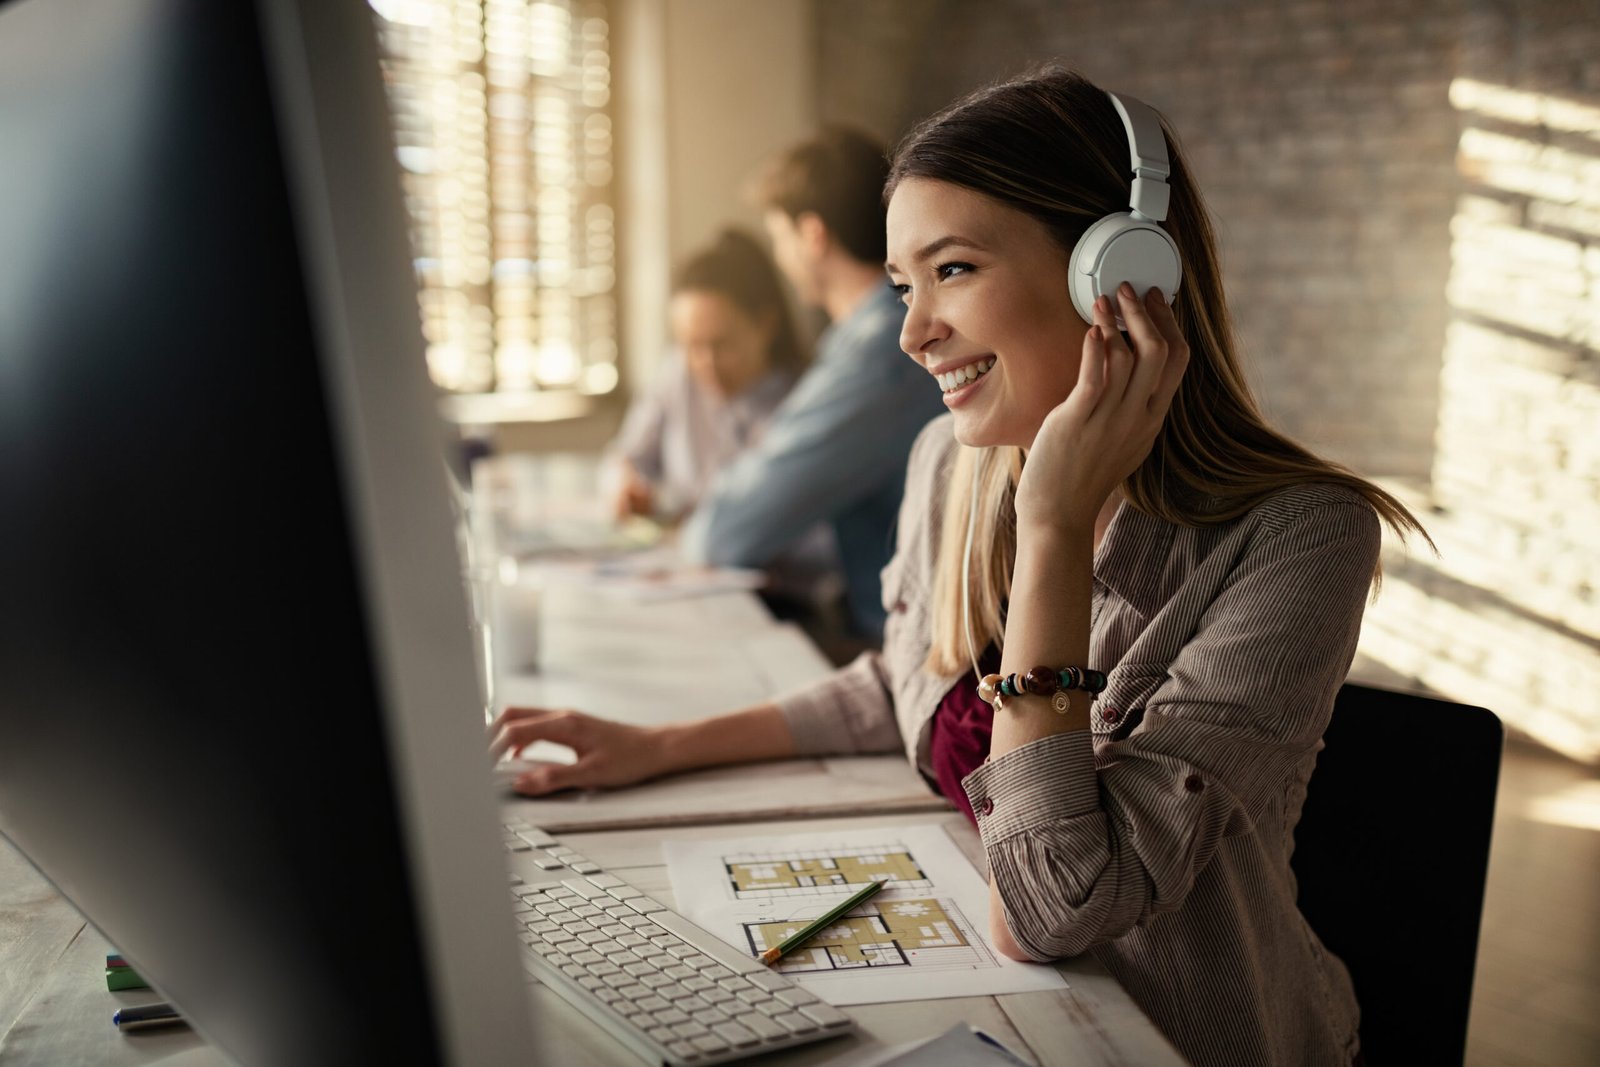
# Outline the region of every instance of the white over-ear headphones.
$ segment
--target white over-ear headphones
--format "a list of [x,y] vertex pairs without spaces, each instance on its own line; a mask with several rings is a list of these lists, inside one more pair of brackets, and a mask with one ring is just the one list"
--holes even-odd
[[1105,216],[1091,225],[1074,247],[1071,263],[1071,295],[1075,308],[1085,321],[1093,323],[1093,305],[1099,295],[1108,295],[1116,307],[1115,291],[1123,281],[1129,282],[1141,297],[1152,287],[1159,288],[1170,303],[1182,279],[1181,258],[1174,240],[1159,224],[1167,215],[1170,190],[1166,180],[1171,174],[1164,136],[1156,112],[1137,99],[1107,92],[1127,131],[1133,175],[1129,211]]

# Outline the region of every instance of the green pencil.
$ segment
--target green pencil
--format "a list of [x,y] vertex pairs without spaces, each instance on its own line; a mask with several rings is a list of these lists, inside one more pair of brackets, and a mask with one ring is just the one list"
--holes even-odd
[[760,958],[763,963],[769,966],[802,945],[841,916],[869,899],[881,889],[884,883],[873,880],[860,890],[835,906],[797,932],[763,953]]

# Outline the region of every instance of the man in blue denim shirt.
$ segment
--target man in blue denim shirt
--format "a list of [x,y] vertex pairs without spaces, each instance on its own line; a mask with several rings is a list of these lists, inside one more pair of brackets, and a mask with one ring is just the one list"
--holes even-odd
[[890,557],[909,450],[921,427],[945,409],[936,383],[899,349],[899,335],[905,310],[886,284],[882,189],[888,166],[881,145],[854,131],[832,127],[780,156],[759,189],[776,261],[805,304],[822,308],[832,323],[820,338],[815,360],[775,414],[760,444],[723,471],[683,528],[683,545],[690,558],[725,566],[765,566],[820,521],[832,526],[843,570],[851,622],[862,636],[877,640],[884,624],[879,573]]

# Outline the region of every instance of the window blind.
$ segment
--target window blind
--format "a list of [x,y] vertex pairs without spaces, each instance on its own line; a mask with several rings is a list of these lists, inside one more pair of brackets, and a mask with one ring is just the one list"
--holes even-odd
[[391,106],[411,231],[429,373],[443,389],[463,393],[557,390],[603,394],[617,384],[610,22],[604,0],[369,0],[377,14],[383,69]]

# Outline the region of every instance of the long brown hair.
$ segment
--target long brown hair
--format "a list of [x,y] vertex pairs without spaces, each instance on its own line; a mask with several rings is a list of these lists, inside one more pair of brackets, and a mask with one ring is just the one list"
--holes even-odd
[[691,254],[675,271],[671,291],[674,295],[688,291],[716,293],[725,297],[755,322],[769,321],[774,329],[768,351],[769,367],[799,373],[806,361],[775,265],[756,239],[741,229],[730,227],[721,231],[711,244]]
[[[1172,130],[1162,118],[1171,168],[1171,201],[1165,227],[1180,249],[1184,274],[1173,312],[1191,350],[1189,365],[1150,455],[1120,487],[1131,507],[1171,523],[1188,526],[1221,524],[1237,519],[1276,491],[1308,482],[1334,483],[1358,492],[1396,534],[1427,533],[1401,502],[1347,468],[1316,456],[1267,424],[1242,373],[1209,216]],[[1095,219],[1128,208],[1131,178],[1127,134],[1106,93],[1075,72],[1049,66],[975,92],[914,128],[895,151],[885,198],[906,178],[929,178],[971,189],[1035,218],[1068,254]],[[1015,552],[1015,526],[1011,498],[1022,467],[1021,449],[996,447],[982,463],[974,563],[967,590],[972,606],[972,643],[977,650],[1001,640]],[[962,551],[970,508],[970,485],[978,450],[963,448],[946,491],[943,532],[934,582],[933,643],[927,667],[941,674],[957,673],[967,661],[960,586]]]

